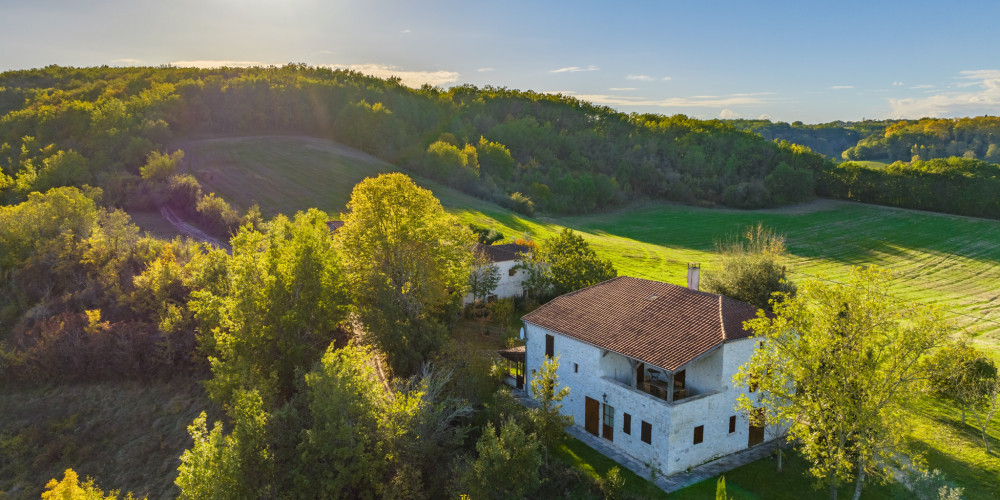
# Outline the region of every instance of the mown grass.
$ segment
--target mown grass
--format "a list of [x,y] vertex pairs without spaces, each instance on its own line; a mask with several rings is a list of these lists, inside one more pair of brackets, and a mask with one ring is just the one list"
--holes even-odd
[[[976,334],[976,342],[1000,361],[1000,221],[980,219],[845,202],[822,200],[806,205],[774,210],[746,211],[698,208],[665,203],[647,202],[604,213],[570,217],[526,217],[420,178],[417,182],[433,191],[446,208],[463,222],[493,227],[511,238],[525,234],[541,240],[568,226],[580,232],[604,258],[612,259],[620,274],[684,284],[687,262],[702,262],[707,273],[712,271],[715,243],[738,234],[744,227],[760,222],[787,236],[789,276],[796,281],[815,276],[843,282],[853,266],[880,265],[897,273],[892,292],[901,298],[945,307],[958,326]],[[354,184],[361,179],[394,168],[334,143],[292,136],[191,142],[184,146],[193,171],[207,188],[244,207],[257,201],[266,213],[291,213],[314,205],[334,215],[343,210]],[[993,492],[1000,484],[995,465],[975,459],[972,441],[949,442],[946,433],[934,432],[931,417],[916,412],[913,439],[927,450],[931,468],[939,468],[974,493],[979,487]],[[927,412],[933,414],[946,406],[927,400]],[[965,475],[948,473],[964,467],[984,470]],[[963,450],[949,453],[929,450],[944,450],[957,445]]]
[[0,391],[0,497],[11,499],[37,499],[50,479],[61,479],[65,469],[72,468],[83,478],[90,475],[103,490],[133,491],[139,498],[146,496],[152,499],[176,498],[180,491],[174,486],[180,454],[192,444],[186,428],[202,410],[211,407],[198,381],[182,377],[168,382],[110,382],[94,384],[64,384],[25,388],[3,387]]
[[990,453],[986,451],[981,433],[972,414],[967,414],[967,423],[962,425],[960,410],[949,402],[927,396],[914,400],[911,404],[909,425],[911,429],[910,445],[925,458],[930,469],[939,469],[951,481],[965,489],[965,498],[970,500],[981,499],[994,499],[1000,496],[1000,418],[994,418],[989,425]]
[[[739,467],[724,474],[728,497],[737,500],[757,500],[761,499],[788,500],[797,500],[811,498],[827,498],[830,492],[824,487],[818,485],[808,474],[808,462],[796,453],[792,452],[784,455],[782,472],[778,474],[774,458],[764,459]],[[861,499],[913,499],[913,494],[897,483],[881,484],[876,483],[863,485]],[[715,498],[717,478],[712,478],[675,492],[669,496],[673,500],[695,500]],[[838,498],[850,498],[853,494],[853,483],[838,488]]]

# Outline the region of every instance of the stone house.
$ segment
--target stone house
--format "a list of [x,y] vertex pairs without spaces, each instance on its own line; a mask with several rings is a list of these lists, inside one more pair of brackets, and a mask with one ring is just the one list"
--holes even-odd
[[[514,268],[520,263],[520,254],[530,252],[529,246],[514,244],[487,245],[475,244],[474,252],[484,254],[489,262],[497,266],[500,273],[500,280],[495,290],[487,298],[487,303],[500,298],[519,297],[524,294],[523,283],[527,276],[526,270]],[[470,304],[474,302],[474,298],[470,292],[463,300],[463,304]]]
[[[523,317],[526,338],[524,373],[531,378],[547,357],[559,356],[558,382],[570,388],[570,395],[562,401],[564,411],[589,433],[607,440],[626,454],[669,475],[763,442],[764,428],[750,426],[747,420],[734,409],[737,397],[744,389],[734,388],[732,379],[739,366],[749,359],[757,344],[741,324],[755,316],[758,308],[727,297],[665,283],[629,277],[620,277],[558,297]],[[698,271],[689,272],[689,284],[696,287]]]

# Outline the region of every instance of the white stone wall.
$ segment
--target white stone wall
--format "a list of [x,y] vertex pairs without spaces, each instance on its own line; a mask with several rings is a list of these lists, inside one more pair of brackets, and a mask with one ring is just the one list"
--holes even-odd
[[[633,390],[625,384],[613,380],[614,372],[608,373],[602,372],[602,349],[531,324],[526,322],[526,367],[528,380],[534,378],[533,370],[538,370],[544,358],[546,333],[554,336],[554,354],[559,357],[560,366],[557,371],[560,384],[570,388],[570,394],[562,402],[564,413],[573,416],[576,425],[582,429],[585,425],[585,398],[589,397],[601,403],[601,408],[599,432],[603,432],[603,406],[605,402],[615,408],[613,443],[625,452],[641,462],[655,466],[665,463],[669,451],[666,431],[669,427],[669,409],[664,401],[647,394]],[[610,352],[604,359],[611,358],[604,366],[614,368],[624,362],[626,370],[628,366],[627,358]],[[643,420],[652,424],[651,445],[641,441],[641,424]],[[631,414],[631,434],[625,434],[622,429],[625,412]],[[620,358],[617,362],[612,356]]]
[[723,369],[723,348],[719,348],[706,356],[688,364],[685,368],[685,384],[688,389],[688,393],[693,395],[704,394],[709,392],[722,390],[728,383],[722,379]]
[[[500,275],[500,279],[496,289],[489,295],[495,295],[499,298],[516,297],[523,295],[523,283],[527,276],[526,270],[520,269],[516,270],[513,276],[510,275],[510,270],[520,262],[518,261],[504,261],[495,263],[499,269]],[[474,302],[474,297],[469,292],[464,299],[463,304],[470,304]]]
[[[752,338],[727,343],[710,356],[700,361],[718,358],[710,361],[719,367],[722,387],[718,391],[682,400],[672,406],[672,428],[670,434],[670,446],[673,452],[666,466],[667,474],[676,473],[720,457],[746,448],[749,436],[749,422],[734,409],[738,395],[746,390],[736,388],[731,380],[740,366],[748,360],[757,344]],[[693,444],[694,428],[700,425],[704,425],[703,442],[697,445]],[[728,433],[730,416],[736,416],[736,427],[734,433]]]
[[[546,333],[554,337],[554,354],[559,357],[559,383],[570,388],[570,395],[562,401],[564,413],[573,416],[576,426],[585,427],[585,398],[589,397],[601,403],[599,432],[603,432],[603,405],[608,404],[615,408],[613,445],[639,461],[658,468],[665,474],[677,473],[718,457],[746,448],[749,431],[748,422],[733,409],[738,392],[732,389],[732,376],[751,353],[757,342],[749,340],[728,343],[689,367],[688,382],[700,376],[719,384],[711,392],[669,404],[658,398],[630,388],[628,376],[632,370],[625,357],[599,348],[526,322],[526,389],[530,389],[530,381],[544,360]],[[642,421],[650,422],[652,428],[650,445],[641,441]],[[693,445],[694,428],[704,424],[703,443]],[[623,433],[624,412],[631,414],[631,434]],[[737,416],[736,432],[728,433],[729,416]],[[710,369],[719,370],[714,375],[709,373]]]

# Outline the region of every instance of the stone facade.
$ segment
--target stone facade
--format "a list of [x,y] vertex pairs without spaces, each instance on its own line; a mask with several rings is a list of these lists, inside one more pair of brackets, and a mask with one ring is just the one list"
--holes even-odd
[[[527,276],[526,270],[513,268],[521,262],[517,260],[493,262],[499,269],[500,275],[500,279],[497,287],[491,295],[495,295],[497,298],[520,297],[524,294],[523,283]],[[464,299],[463,304],[470,304],[474,302],[473,296],[470,292]]]
[[[676,473],[748,447],[749,427],[747,420],[733,409],[740,391],[733,387],[732,378],[742,363],[749,359],[756,343],[752,338],[724,342],[685,366],[687,397],[670,402],[640,390],[636,378],[636,361],[614,352],[530,323],[526,321],[526,376],[531,380],[544,360],[547,345],[546,337],[550,335],[554,355],[559,359],[558,375],[560,384],[570,388],[570,395],[562,401],[564,413],[573,417],[577,426],[586,428],[586,398],[598,401],[598,435],[607,439],[624,453],[669,475]],[[644,424],[649,427],[649,443],[642,441]],[[694,443],[697,426],[702,426],[700,443]],[[734,431],[729,433],[731,416],[736,418]],[[624,427],[626,413],[629,417],[630,430]],[[606,417],[611,421],[610,432],[604,426]]]

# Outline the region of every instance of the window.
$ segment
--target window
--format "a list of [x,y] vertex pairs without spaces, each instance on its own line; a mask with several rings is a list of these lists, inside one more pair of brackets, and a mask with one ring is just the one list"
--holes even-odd
[[511,278],[512,277],[516,274],[516,270],[515,268],[511,268],[508,272],[508,274]]
[[578,364],[576,363],[573,364],[574,368],[574,373],[578,373]]
[[730,434],[735,432],[736,428],[736,416],[731,416],[729,419],[729,432]]
[[545,339],[546,344],[545,347],[545,355],[550,358],[554,357],[554,337],[550,335],[546,334]]
[[651,424],[645,421],[641,421],[641,440],[647,444],[651,444]]
[[623,413],[623,432],[630,435],[631,431],[631,415],[627,413]]
[[705,426],[701,425],[694,428],[694,435],[693,444],[698,444],[703,442],[704,432],[704,427]]

